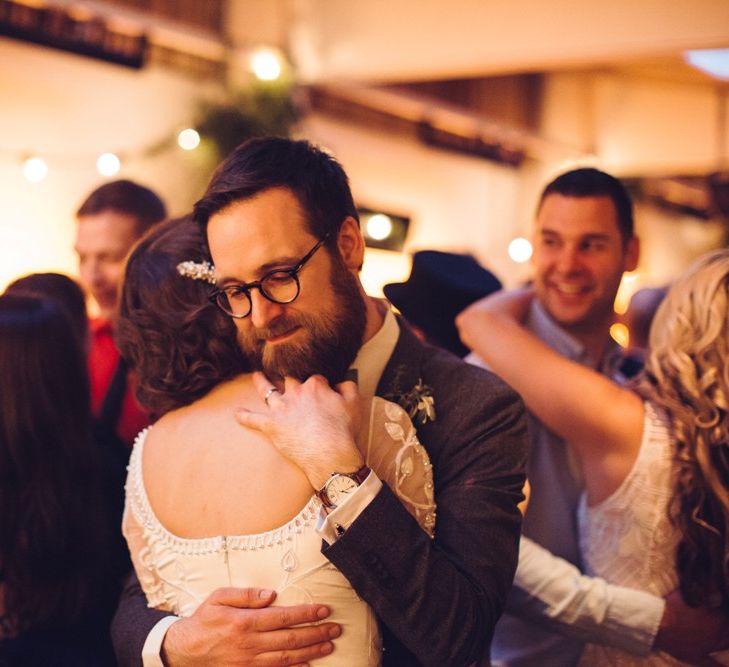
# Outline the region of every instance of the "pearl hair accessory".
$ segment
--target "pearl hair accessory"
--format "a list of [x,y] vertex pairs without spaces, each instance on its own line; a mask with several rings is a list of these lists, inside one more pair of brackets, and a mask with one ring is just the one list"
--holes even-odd
[[185,261],[178,264],[176,268],[178,272],[181,276],[197,280],[201,280],[215,285],[215,270],[213,265],[206,261],[204,262]]

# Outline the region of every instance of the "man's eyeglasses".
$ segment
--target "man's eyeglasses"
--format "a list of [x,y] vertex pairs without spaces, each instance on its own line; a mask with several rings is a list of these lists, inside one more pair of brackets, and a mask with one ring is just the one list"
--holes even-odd
[[247,317],[252,309],[252,301],[250,295],[251,289],[258,289],[265,298],[274,303],[285,304],[293,302],[300,295],[300,284],[298,274],[304,266],[327,239],[330,234],[326,234],[295,266],[287,269],[276,269],[263,276],[260,280],[243,284],[229,285],[221,289],[217,289],[210,295],[209,299],[231,317],[239,319]]

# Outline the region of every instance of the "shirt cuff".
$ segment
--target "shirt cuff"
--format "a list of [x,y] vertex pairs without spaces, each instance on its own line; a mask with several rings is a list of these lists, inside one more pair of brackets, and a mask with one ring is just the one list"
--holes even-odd
[[614,645],[636,655],[645,656],[650,653],[665,609],[665,599],[642,591],[634,590],[625,591],[613,588],[613,595],[605,619],[605,629],[614,632]]
[[364,482],[335,509],[327,514],[325,507],[321,507],[316,529],[325,541],[330,545],[337,541],[341,534],[346,531],[377,495],[382,487],[382,483],[374,471],[370,471]]
[[149,633],[142,649],[142,663],[143,667],[164,667],[161,657],[162,644],[166,633],[171,625],[181,619],[176,616],[167,616],[158,621]]

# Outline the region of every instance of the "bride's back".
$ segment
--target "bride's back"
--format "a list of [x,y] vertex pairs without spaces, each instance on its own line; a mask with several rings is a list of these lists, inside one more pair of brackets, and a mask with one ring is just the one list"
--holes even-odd
[[311,498],[313,490],[303,472],[280,454],[265,436],[241,426],[235,420],[234,411],[241,406],[258,412],[267,408],[253,387],[250,375],[244,374],[220,385],[194,403],[166,414],[148,431],[143,452],[142,469],[144,484],[151,507],[162,525],[175,536],[186,538],[201,538],[222,535],[245,535],[265,532],[283,525],[298,513]]

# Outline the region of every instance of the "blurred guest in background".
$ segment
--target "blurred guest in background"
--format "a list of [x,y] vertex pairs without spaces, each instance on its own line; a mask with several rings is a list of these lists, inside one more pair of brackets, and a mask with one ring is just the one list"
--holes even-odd
[[88,334],[88,323],[85,296],[83,290],[76,281],[64,274],[52,273],[35,273],[24,276],[15,280],[7,286],[5,293],[10,294],[51,298],[61,303],[70,317],[78,338],[82,342],[84,350],[87,350]]
[[[531,413],[532,449],[528,473],[531,489],[529,505],[525,515],[519,565],[505,613],[497,625],[492,652],[495,664],[510,667],[577,664],[586,635],[594,641],[614,642],[626,649],[648,653],[664,607],[663,599],[646,596],[644,600],[627,589],[609,590],[602,581],[579,577],[582,567],[575,514],[584,483],[574,449]],[[560,174],[544,188],[537,209],[533,235],[534,296],[525,325],[560,355],[617,379],[622,358],[619,346],[611,339],[609,329],[615,318],[613,303],[624,271],[635,269],[638,258],[638,239],[634,236],[632,202],[621,181],[595,168],[580,168]],[[481,343],[492,336],[489,328],[468,328],[468,342],[478,353]],[[469,359],[479,364],[478,356]]]
[[[67,276],[56,273],[34,273],[22,277],[9,284],[4,294],[53,299],[63,307],[70,320],[80,345],[86,356],[88,352],[88,323],[85,296],[83,290],[77,282]],[[97,426],[94,429],[95,440],[102,451],[103,463],[109,472],[107,490],[114,502],[116,510],[112,518],[113,531],[118,532],[123,508],[123,487],[128,459],[128,450],[120,446],[115,436],[110,437]]]
[[98,307],[99,317],[90,321],[90,334],[89,369],[91,381],[92,410],[97,420],[98,433],[110,441],[116,439],[121,444],[130,447],[137,433],[148,424],[148,417],[134,397],[133,383],[114,343],[113,332],[121,280],[126,256],[134,243],[149,227],[167,217],[165,205],[152,190],[128,180],[118,180],[104,184],[91,193],[77,211],[77,230],[75,248],[78,257],[81,282]]
[[410,277],[404,283],[391,283],[384,286],[385,296],[402,314],[422,339],[462,357],[469,352],[461,341],[454,323],[456,315],[476,300],[500,289],[502,284],[492,273],[481,266],[472,256],[432,250],[414,252]]
[[[707,616],[706,623],[716,628],[715,644],[703,644],[701,632],[688,639],[688,646],[678,646],[674,633],[663,625],[659,626],[654,648],[671,650],[677,657],[696,664],[704,651],[729,648],[729,397],[729,375],[725,372],[729,349],[729,250],[718,250],[701,258],[677,280],[658,310],[650,336],[650,350],[645,369],[631,389],[620,386],[591,369],[567,359],[551,349],[523,326],[535,294],[529,289],[496,295],[469,308],[458,319],[465,340],[499,373],[521,393],[528,405],[545,425],[564,438],[577,452],[586,486],[577,511],[581,553],[586,571],[611,582],[661,596],[671,595],[678,586],[687,605],[717,612],[718,621]],[[675,665],[676,661],[661,652],[640,660],[618,649],[588,643],[579,662],[585,665],[650,664]]]
[[111,525],[105,468],[92,439],[88,379],[84,352],[68,315],[56,300],[6,294],[0,297],[0,503],[0,665],[99,667],[113,664],[108,625],[118,593],[124,561]]

